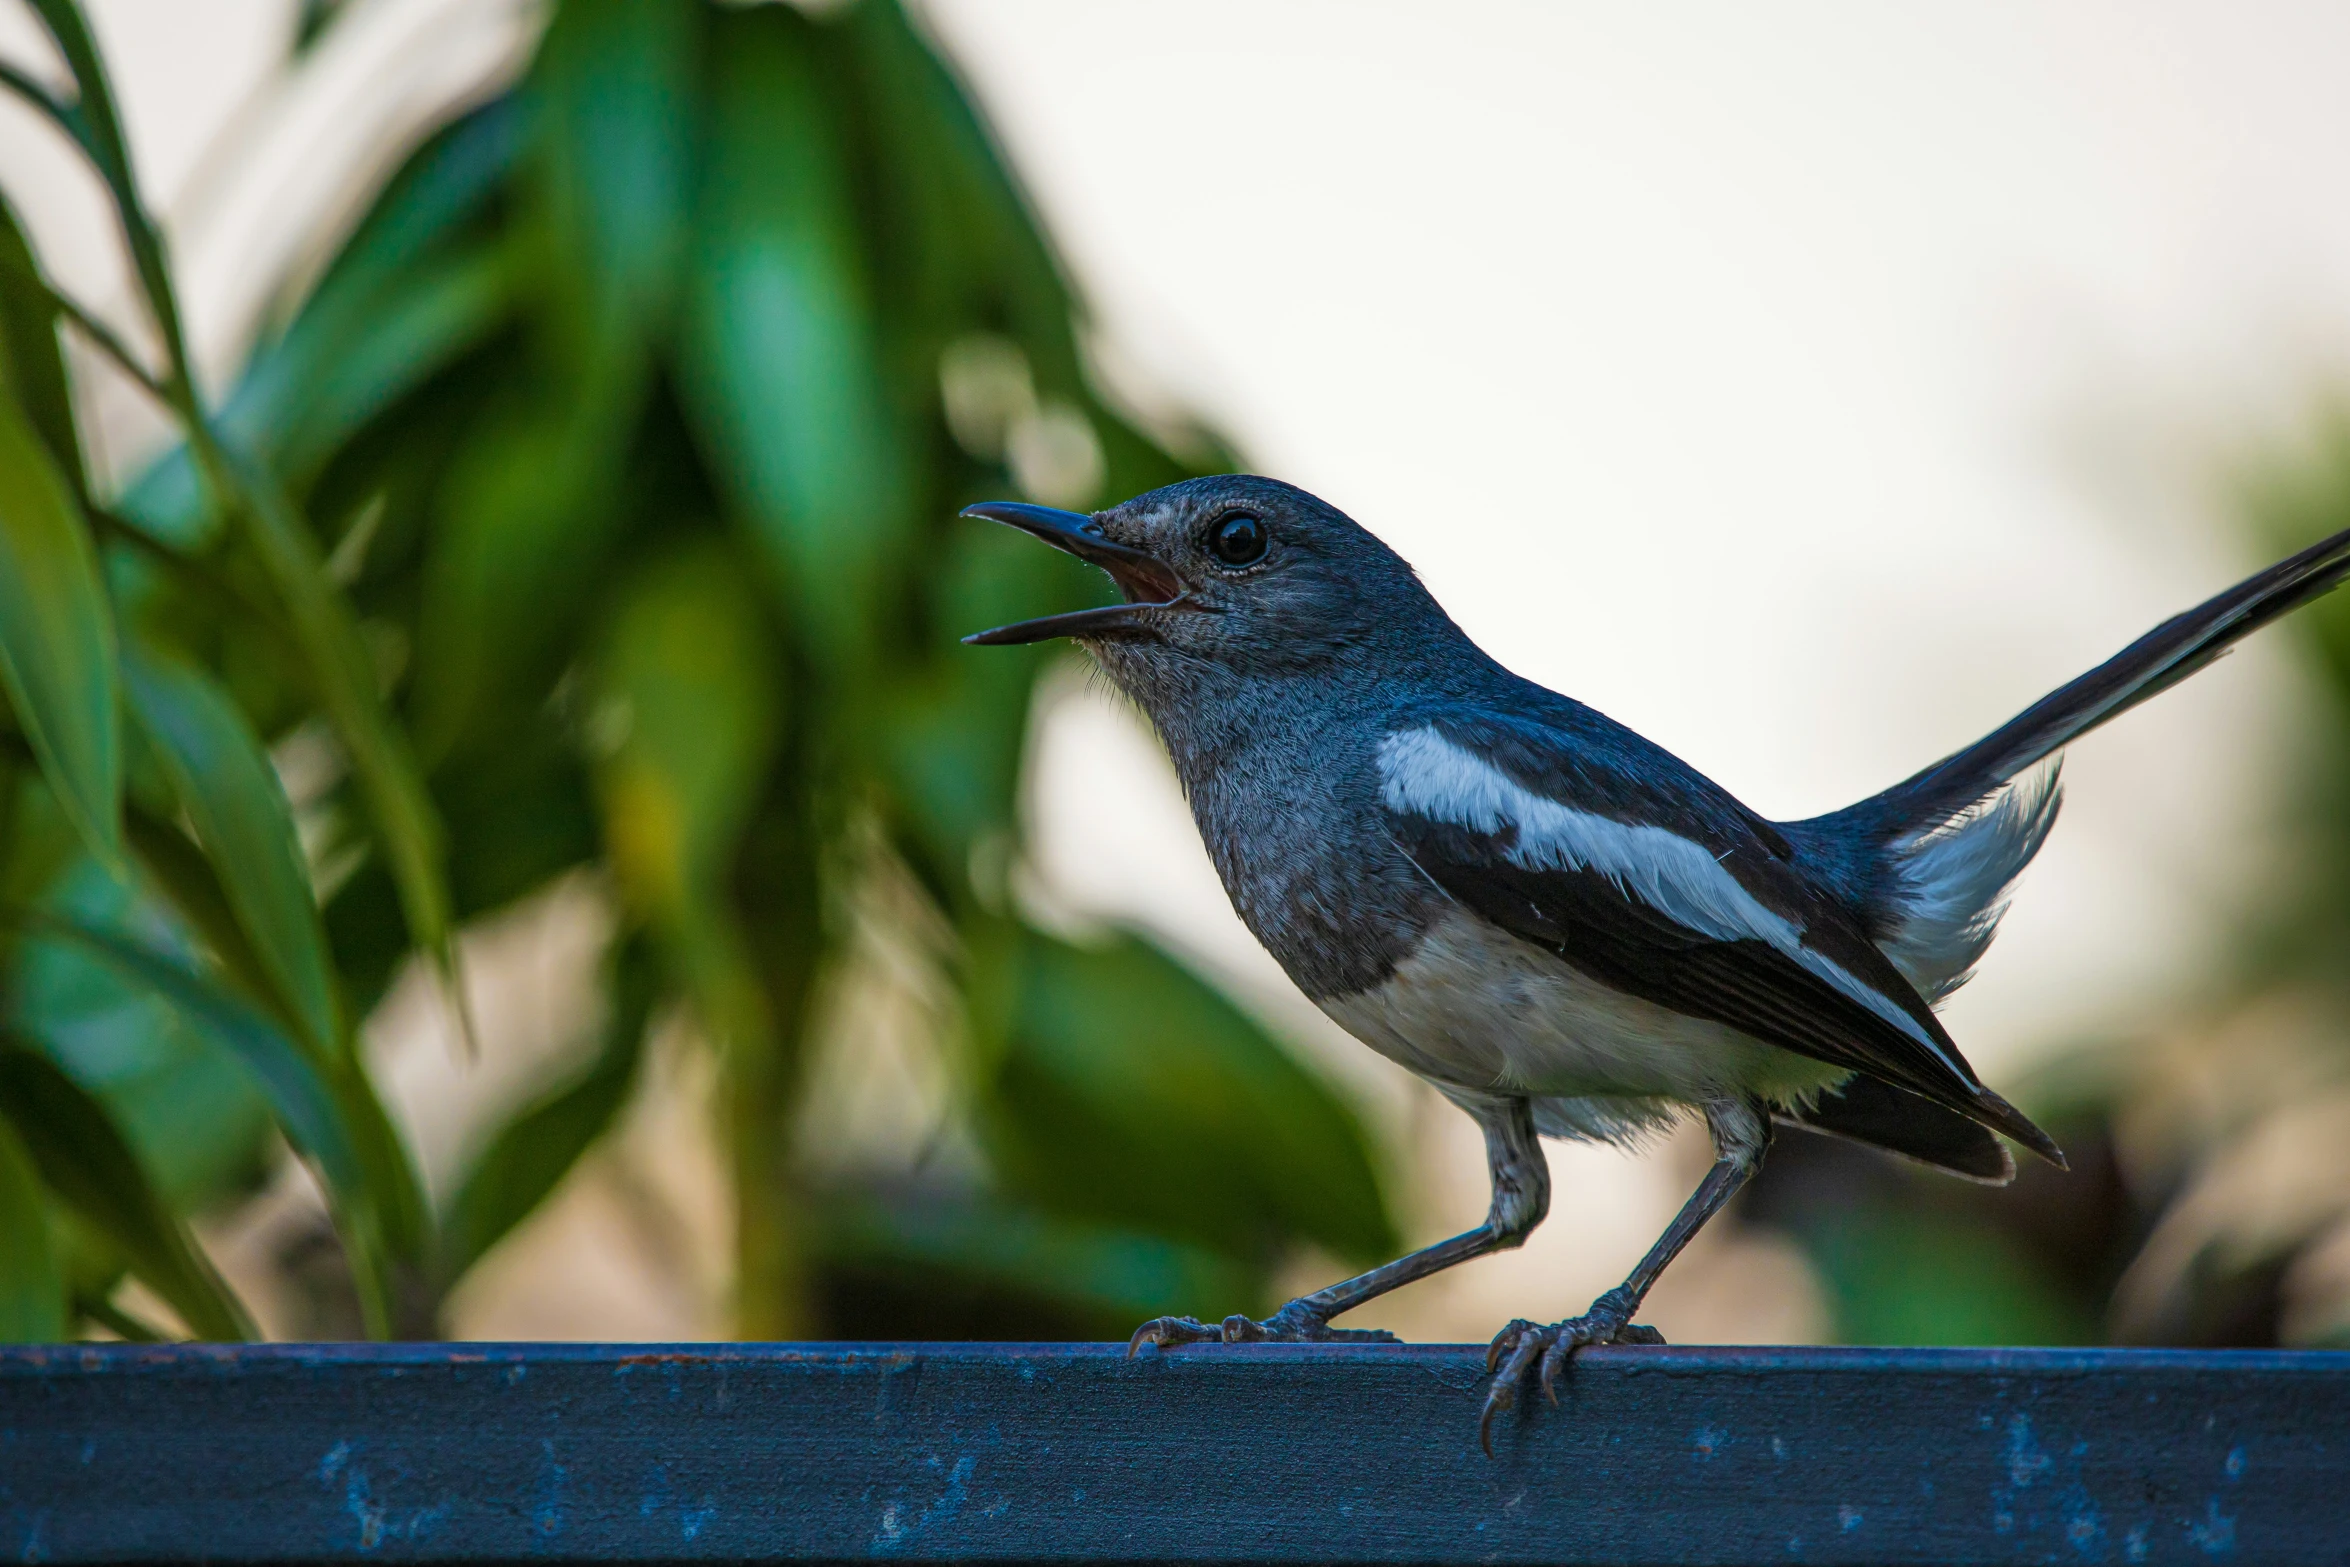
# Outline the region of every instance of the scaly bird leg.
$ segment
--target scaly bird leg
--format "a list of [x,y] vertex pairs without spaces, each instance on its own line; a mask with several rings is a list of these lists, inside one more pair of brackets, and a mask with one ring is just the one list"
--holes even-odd
[[1478,1256],[1519,1245],[1544,1217],[1549,1201],[1548,1168],[1539,1147],[1529,1102],[1523,1099],[1453,1096],[1479,1123],[1485,1134],[1493,1194],[1486,1220],[1476,1228],[1309,1295],[1292,1300],[1262,1322],[1236,1314],[1215,1325],[1187,1317],[1162,1317],[1143,1324],[1130,1339],[1130,1355],[1147,1343],[1169,1348],[1204,1342],[1395,1342],[1394,1335],[1383,1330],[1331,1329],[1328,1319],[1396,1288]]
[[1718,1158],[1704,1180],[1622,1285],[1600,1296],[1584,1315],[1545,1327],[1521,1319],[1511,1322],[1493,1339],[1488,1352],[1489,1385],[1480,1420],[1480,1439],[1489,1458],[1492,1452],[1490,1432],[1496,1414],[1515,1405],[1522,1380],[1539,1357],[1539,1383],[1546,1397],[1556,1405],[1555,1379],[1576,1349],[1586,1344],[1663,1344],[1663,1337],[1655,1329],[1630,1322],[1655,1281],[1695,1235],[1753,1177],[1770,1145],[1772,1124],[1765,1108],[1746,1100],[1727,1100],[1708,1104],[1704,1109]]

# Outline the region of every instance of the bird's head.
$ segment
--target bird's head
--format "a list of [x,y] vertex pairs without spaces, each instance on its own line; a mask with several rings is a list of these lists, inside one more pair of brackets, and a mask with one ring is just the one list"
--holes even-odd
[[1014,526],[1103,569],[1119,587],[1126,602],[1035,619],[974,634],[965,641],[985,645],[1019,644],[1059,637],[1077,638],[1122,680],[1168,662],[1220,665],[1237,674],[1273,676],[1322,666],[1392,635],[1435,621],[1449,626],[1405,562],[1344,514],[1301,489],[1260,476],[1223,475],[1169,485],[1090,516],[1021,503],[991,502],[968,507],[964,514]]

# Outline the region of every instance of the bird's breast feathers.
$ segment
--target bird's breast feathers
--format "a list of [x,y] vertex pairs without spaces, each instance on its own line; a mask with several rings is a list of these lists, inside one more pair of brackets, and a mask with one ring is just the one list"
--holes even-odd
[[[1368,989],[1319,1001],[1322,1010],[1355,1037],[1417,1074],[1450,1088],[1520,1092],[1542,1098],[1672,1101],[1686,1105],[1751,1092],[1784,1099],[1822,1088],[1848,1074],[1761,1043],[1724,1024],[1686,1015],[1610,987],[1471,912],[1456,910],[1441,916],[1387,978]],[[1627,1109],[1605,1119],[1635,1129],[1659,1117]]]

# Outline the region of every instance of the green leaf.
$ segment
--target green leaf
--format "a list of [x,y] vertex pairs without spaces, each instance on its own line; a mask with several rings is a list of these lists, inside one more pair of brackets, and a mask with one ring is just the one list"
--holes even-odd
[[374,664],[347,605],[326,575],[315,536],[277,476],[211,426],[187,377],[185,345],[161,238],[141,203],[102,61],[77,0],[32,0],[79,84],[87,149],[111,189],[147,299],[171,360],[169,386],[207,481],[233,495],[264,570],[283,602],[321,700],[343,741],[396,880],[411,933],[454,988],[455,966],[440,826],[413,757],[384,708]]
[[528,244],[481,221],[508,183],[522,150],[521,117],[509,101],[499,99],[458,121],[421,148],[373,206],[282,336],[259,351],[220,417],[221,426],[243,447],[300,486],[363,427],[484,342],[509,319],[530,268]]
[[263,567],[286,608],[323,704],[343,741],[398,886],[410,932],[456,990],[454,952],[439,824],[413,758],[384,708],[373,662],[346,605],[324,572],[315,537],[276,477],[212,428],[186,374],[186,349],[162,241],[139,196],[102,61],[77,0],[33,0],[34,7],[64,55],[80,89],[82,140],[113,195],[147,300],[171,361],[168,387],[207,482],[233,495]]
[[376,667],[347,602],[326,575],[315,537],[275,478],[241,457],[223,453],[250,508],[251,535],[282,599],[307,658],[314,687],[342,742],[401,897],[402,911],[412,938],[433,959],[447,985],[459,998],[442,825],[404,734],[392,720],[378,687]]
[[558,639],[591,593],[623,522],[622,481],[650,381],[653,338],[668,316],[693,180],[692,105],[700,7],[619,0],[574,0],[560,8],[525,85],[538,154],[531,162],[545,224],[525,231],[545,275],[509,394],[469,435],[443,487],[419,626],[414,704],[421,751],[436,764],[498,721],[500,706],[521,691],[543,690]]
[[631,899],[650,916],[673,926],[699,922],[723,897],[722,877],[758,797],[777,738],[781,693],[771,673],[780,665],[762,607],[735,551],[702,546],[643,569],[614,616],[599,663],[595,724],[610,750],[599,772],[609,852]]
[[1025,941],[1008,1048],[996,1086],[991,1145],[1016,1189],[1056,1211],[1148,1228],[1242,1256],[1261,1256],[1301,1239],[1356,1259],[1389,1256],[1398,1242],[1380,1194],[1368,1139],[1356,1118],[1327,1085],[1301,1067],[1233,1004],[1155,948],[1131,939],[1087,951],[1030,932]]
[[[258,348],[217,421],[227,438],[300,487],[365,426],[483,342],[512,315],[518,260],[514,243],[476,233],[476,220],[516,161],[518,115],[501,99],[458,122],[420,150],[360,225],[282,336]],[[149,467],[120,503],[120,512],[156,536],[191,548],[211,540],[222,523],[190,450],[183,444]]]
[[45,1056],[18,1045],[0,1042],[0,1115],[10,1120],[48,1187],[120,1252],[135,1272],[179,1313],[200,1338],[241,1341],[255,1336],[247,1315],[154,1189],[146,1173],[100,1103]]
[[817,28],[788,6],[721,11],[713,19],[710,140],[681,347],[681,378],[690,410],[725,487],[776,569],[805,655],[844,681],[856,681],[875,656],[883,596],[911,532],[915,503],[909,448],[886,397],[871,297],[846,179],[846,153],[817,64]]
[[[951,344],[977,332],[1011,337],[1045,397],[1081,410],[1103,445],[1111,494],[1131,494],[1186,476],[1186,469],[1134,431],[1091,392],[1081,367],[1072,293],[1013,176],[956,77],[896,4],[845,8],[836,23],[846,75],[858,85],[868,227],[886,237],[873,266],[898,402],[929,413],[933,443],[945,447],[939,388],[941,357]],[[966,658],[954,639],[972,630],[1095,600],[1105,591],[1100,578],[1064,557],[975,534],[952,516],[959,502],[1008,491],[1009,476],[943,465],[945,483],[909,552],[929,564],[920,584],[929,614],[914,643],[927,657],[895,685],[881,749],[902,821],[915,837],[930,883],[953,904],[968,898],[965,871],[974,842],[1012,829],[1021,742],[1036,674],[1056,650],[1040,646],[982,662]]]
[[213,864],[178,828],[150,814],[133,801],[126,813],[126,838],[134,858],[152,889],[163,897],[249,999],[275,1009],[289,1027],[297,1026],[231,904]]
[[135,714],[216,872],[273,996],[323,1061],[342,1054],[343,1040],[327,946],[291,806],[269,758],[234,700],[206,673],[175,655],[132,643],[122,659],[122,678]]
[[693,118],[702,6],[637,0],[565,0],[541,45],[526,90],[536,112],[557,290],[553,326],[573,339],[581,367],[594,375],[608,358],[635,358],[666,316],[685,234],[694,173]]
[[0,196],[0,386],[13,395],[59,470],[79,497],[82,493],[84,466],[57,333],[56,313],[37,285],[38,268],[16,214],[4,198]]
[[115,633],[87,529],[70,489],[14,399],[0,392],[0,683],[60,805],[91,848],[109,867],[121,866],[120,810],[122,769],[117,715]]
[[290,1144],[314,1165],[327,1190],[373,1332],[388,1332],[393,1314],[388,1249],[415,1242],[414,1197],[381,1111],[355,1067],[334,1073],[255,1005],[191,972],[170,958],[120,934],[47,912],[25,912],[15,917],[27,933],[71,943],[112,966],[130,985],[154,992],[237,1057],[259,1084]]
[[[1080,409],[1100,441],[1107,464],[1102,487],[1112,498],[1140,493],[1197,473],[1226,471],[1235,465],[1218,444],[1195,429],[1179,429],[1185,460],[1177,460],[1102,401],[1089,384],[1079,346],[1078,303],[1051,245],[970,94],[897,3],[849,7],[838,21],[851,70],[865,90],[859,125],[869,140],[875,207],[892,242],[877,264],[888,328],[898,340],[891,358],[925,401],[934,400],[939,353],[954,339],[973,332],[1003,333],[1015,340],[1036,376],[1038,393]],[[938,520],[946,526],[955,506],[944,506]]]
[[67,1338],[66,1279],[50,1225],[47,1199],[31,1157],[12,1126],[0,1120],[0,1342],[57,1342]]
[[459,909],[468,913],[499,908],[537,889],[568,869],[600,860],[602,848],[592,787],[574,728],[538,703],[501,727],[499,744],[467,755],[436,777],[436,791],[449,817]]
[[79,90],[79,102],[69,127],[97,168],[112,196],[147,303],[164,340],[176,373],[185,366],[185,347],[161,235],[148,215],[139,196],[123,129],[103,62],[78,0],[29,0],[60,50]]
[[327,1185],[334,1191],[366,1196],[365,1173],[348,1120],[326,1068],[255,1005],[216,986],[167,957],[123,935],[49,912],[32,912],[18,916],[28,933],[72,943],[113,967],[130,984],[160,996],[232,1050],[260,1084],[294,1147],[316,1162]]
[[305,56],[317,47],[331,30],[345,8],[346,0],[302,0],[298,11],[293,48],[296,57]]
[[546,689],[554,674],[543,667],[570,652],[559,639],[594,592],[625,518],[618,493],[628,431],[621,414],[634,415],[634,401],[589,408],[567,393],[514,398],[483,418],[457,456],[443,484],[433,549],[426,563],[413,702],[420,747],[438,763],[471,742],[498,743],[494,727],[517,696]]
[[[268,1168],[275,1146],[268,1104],[236,1055],[153,991],[125,984],[120,970],[78,945],[44,940],[15,941],[0,982],[9,1028],[38,1045],[100,1098],[175,1211],[192,1211],[246,1189]],[[111,878],[84,853],[47,881],[37,903],[85,925],[104,928],[190,967],[198,960],[164,909],[133,884]],[[175,829],[166,829],[207,879],[210,867]],[[215,884],[219,918],[241,940]]]
[[134,643],[124,650],[124,678],[131,705],[212,865],[274,997],[322,1060],[340,1055],[344,1044],[327,946],[290,804],[269,758],[232,698],[204,671],[176,656]]
[[293,324],[284,338],[257,357],[220,419],[224,429],[282,473],[304,477],[314,472],[343,441],[457,359],[482,344],[511,313],[515,260],[502,248],[483,245],[429,258],[359,298],[325,294]]
[[616,964],[612,1013],[598,1059],[580,1079],[534,1102],[507,1124],[473,1165],[453,1203],[442,1230],[443,1278],[454,1282],[552,1194],[582,1155],[604,1135],[632,1091],[657,990],[650,957],[633,943],[621,950]]
[[1072,396],[1082,384],[1070,290],[991,135],[949,68],[917,33],[901,5],[875,4],[853,7],[841,21],[849,59],[866,92],[866,123],[878,167],[880,192],[903,235],[884,268],[894,306],[907,307],[935,337],[919,370],[935,376],[936,354],[949,337],[973,330],[1011,331],[1050,390]]

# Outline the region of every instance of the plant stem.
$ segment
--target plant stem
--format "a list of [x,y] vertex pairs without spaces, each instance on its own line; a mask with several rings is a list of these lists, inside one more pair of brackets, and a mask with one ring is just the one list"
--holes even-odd
[[154,1343],[177,1342],[174,1338],[113,1304],[110,1300],[89,1296],[78,1296],[73,1304],[77,1312],[109,1330],[125,1341],[133,1343]]

